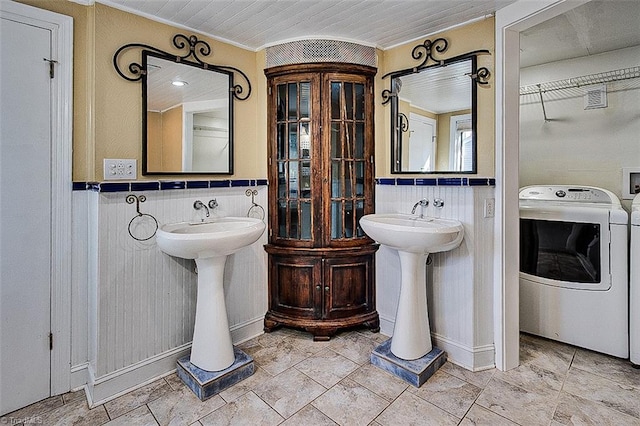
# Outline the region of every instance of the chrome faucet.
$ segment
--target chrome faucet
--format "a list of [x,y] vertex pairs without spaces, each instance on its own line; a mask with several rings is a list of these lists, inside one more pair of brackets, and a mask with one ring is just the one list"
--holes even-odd
[[[194,209],[199,210],[203,209],[204,207],[205,211],[206,217],[210,217],[210,212],[206,205],[203,204],[202,201],[198,200],[196,200],[193,205]],[[205,220],[203,219],[202,219],[203,221]]]
[[412,209],[411,214],[415,214],[415,212],[418,206],[422,206],[421,207],[420,219],[424,217],[423,210],[422,208],[427,207],[429,203],[429,201],[425,198],[423,198],[414,205]]
[[213,199],[208,202],[209,209],[210,208],[212,210],[218,207],[219,205],[216,199]]

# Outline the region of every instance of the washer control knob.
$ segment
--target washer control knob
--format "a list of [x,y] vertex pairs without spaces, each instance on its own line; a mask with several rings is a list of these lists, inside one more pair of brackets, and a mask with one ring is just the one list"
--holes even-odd
[[556,191],[555,195],[558,197],[562,198],[566,196],[566,192],[563,190],[560,190]]

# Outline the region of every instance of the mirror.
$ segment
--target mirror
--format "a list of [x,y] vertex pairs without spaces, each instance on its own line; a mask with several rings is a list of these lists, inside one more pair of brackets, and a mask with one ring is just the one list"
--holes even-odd
[[[142,81],[142,95],[143,101],[142,126],[142,174],[233,174],[233,100],[247,100],[251,93],[251,85],[247,76],[239,69],[229,65],[216,65],[204,61],[203,57],[211,55],[212,50],[209,44],[193,35],[176,34],[173,38],[173,46],[185,54],[171,54],[152,46],[140,43],[132,43],[121,46],[114,54],[113,63],[116,72],[124,79],[131,82]],[[128,62],[129,52],[141,53],[141,62],[132,61],[125,67],[121,67],[121,62]],[[234,83],[234,77],[238,77],[241,83]]]
[[421,72],[401,77],[395,77],[392,85],[398,89],[397,113],[392,115],[392,123],[396,125],[392,135],[392,143],[395,147],[394,171],[409,173],[447,172],[470,173],[475,172],[475,129],[473,125],[475,112],[472,90],[474,85],[469,76],[472,72],[471,60],[466,60],[444,67],[427,68]]
[[477,55],[489,52],[485,50],[474,51],[448,59],[433,58],[433,53],[442,53],[448,48],[448,42],[442,38],[432,42],[428,40],[412,49],[412,58],[424,60],[418,66],[390,73],[382,77],[391,77],[391,90],[383,90],[384,103],[391,102],[391,172],[395,174],[400,173],[476,173],[477,167],[476,162],[477,84],[486,84],[489,73],[486,68],[477,69]]
[[148,71],[143,79],[143,95],[146,112],[143,117],[144,173],[149,174],[171,173],[205,173],[228,174],[232,173],[233,153],[232,77],[231,73],[219,70],[204,69],[193,64],[168,60],[153,52],[143,51],[143,64]]

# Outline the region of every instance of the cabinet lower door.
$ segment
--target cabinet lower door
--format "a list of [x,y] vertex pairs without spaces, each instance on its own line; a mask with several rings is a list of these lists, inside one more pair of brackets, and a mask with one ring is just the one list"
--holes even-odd
[[311,319],[320,319],[322,315],[322,278],[321,259],[304,256],[280,256],[270,255],[270,309],[288,316]]
[[345,258],[325,258],[323,268],[325,287],[323,316],[327,319],[338,319],[371,312],[376,308],[372,304],[374,300],[374,254]]

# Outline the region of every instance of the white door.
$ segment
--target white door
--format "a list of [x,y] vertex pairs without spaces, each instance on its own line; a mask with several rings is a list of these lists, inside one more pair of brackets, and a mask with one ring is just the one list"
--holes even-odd
[[47,59],[51,58],[51,30],[7,19],[0,20],[0,280],[0,415],[50,396],[51,361],[49,337],[51,328],[51,291],[52,197],[51,185],[52,173],[51,81]]
[[409,128],[410,133],[409,140],[409,171],[434,171],[435,161],[435,151],[436,121],[428,117],[412,113],[411,112]]

